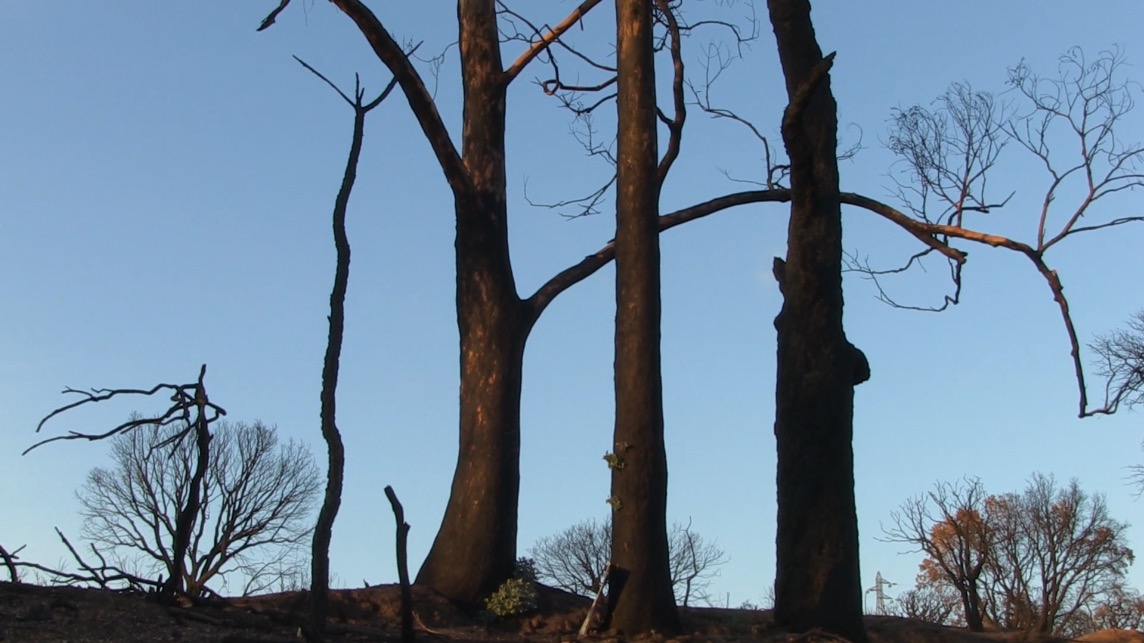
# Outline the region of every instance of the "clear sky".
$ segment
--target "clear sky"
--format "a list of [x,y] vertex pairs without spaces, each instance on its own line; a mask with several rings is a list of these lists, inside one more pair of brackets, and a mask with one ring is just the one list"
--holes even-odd
[[[374,93],[390,79],[349,21],[326,2],[296,2],[267,33],[254,30],[277,2],[179,3],[136,0],[108,4],[7,0],[0,9],[0,541],[48,565],[63,559],[52,526],[81,535],[74,492],[90,468],[108,464],[105,445],[69,442],[23,455],[39,418],[63,402],[63,387],[142,387],[158,382],[191,382],[206,362],[208,391],[235,421],[260,419],[321,452],[318,393],[333,265],[330,213],[349,143],[353,112],[290,57],[298,54],[348,90],[356,72]],[[1078,478],[1085,489],[1106,494],[1114,517],[1131,522],[1130,545],[1144,551],[1144,511],[1124,482],[1125,467],[1144,461],[1138,414],[1080,421],[1067,339],[1051,294],[1026,260],[999,250],[971,246],[962,305],[940,315],[893,310],[860,278],[847,278],[847,335],[868,355],[874,375],[856,393],[855,450],[863,577],[868,588],[879,570],[901,590],[912,585],[919,557],[876,539],[894,507],[940,480],[979,475],[990,492],[1018,491],[1033,471]],[[457,453],[458,342],[453,305],[453,213],[447,188],[401,95],[372,112],[348,225],[353,255],[338,418],[349,451],[345,493],[332,544],[332,569],[342,586],[394,581],[393,520],[381,489],[392,484],[406,507],[413,571],[427,551],[444,510]],[[774,574],[773,318],[781,304],[769,267],[784,250],[787,205],[761,205],[720,214],[663,236],[663,352],[671,517],[721,544],[731,558],[711,589],[730,603],[761,600]],[[814,17],[822,47],[839,53],[832,75],[844,144],[862,139],[863,151],[841,165],[842,188],[891,201],[886,129],[892,108],[929,102],[954,80],[1001,93],[1008,68],[1024,58],[1036,71],[1052,74],[1059,54],[1075,44],[1092,53],[1121,44],[1141,82],[1143,5],[1131,1],[930,3],[888,0],[876,3],[819,2]],[[611,444],[613,273],[607,268],[560,297],[541,319],[529,342],[525,368],[519,549],[586,517],[606,518],[609,476],[601,456]],[[513,259],[522,296],[611,238],[611,214],[569,221],[526,200],[558,201],[591,192],[610,172],[570,136],[570,116],[532,82],[547,71],[526,69],[509,94],[509,181]],[[1063,278],[1082,340],[1116,327],[1144,304],[1140,251],[1144,227],[1077,237],[1050,257]],[[693,111],[681,159],[662,195],[664,213],[744,187],[724,177],[759,178],[762,151],[741,129]],[[754,120],[775,144],[785,96],[768,23],[714,90],[716,102]],[[460,137],[452,2],[373,3],[396,36],[447,56],[435,92],[445,119]],[[1017,193],[1007,207],[978,221],[983,227],[1030,239],[1046,176],[1014,147],[1004,152],[992,184],[996,194]],[[862,210],[845,211],[846,249],[888,266],[917,248],[912,238]],[[62,417],[44,431],[98,430],[153,405],[141,402]],[[901,284],[896,294],[914,303],[941,302],[944,268],[931,261],[929,273]],[[599,48],[612,32],[609,2],[600,5],[574,36]],[[576,2],[520,2],[538,22],[557,23]],[[691,18],[712,10],[742,21],[750,4],[694,3]],[[686,61],[697,75],[703,45],[724,35],[710,30],[687,42]],[[1137,190],[1106,215],[1141,215],[1144,195]],[[1132,113],[1120,130],[1127,140],[1144,140],[1144,114]]]

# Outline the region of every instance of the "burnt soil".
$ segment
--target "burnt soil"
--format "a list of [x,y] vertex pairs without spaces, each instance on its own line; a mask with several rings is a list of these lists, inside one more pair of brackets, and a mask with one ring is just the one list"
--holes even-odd
[[[196,605],[164,606],[145,595],[65,587],[48,587],[0,582],[0,641],[6,643],[47,641],[77,643],[104,642],[211,642],[228,643],[300,641],[300,625],[305,617],[306,593],[296,592],[202,602]],[[539,610],[534,614],[491,622],[477,614],[466,613],[430,591],[414,587],[415,630],[418,641],[541,641],[557,643],[574,640],[591,603],[587,599],[554,589],[541,587]],[[400,640],[400,591],[395,584],[367,588],[332,591],[327,640],[384,642]],[[770,643],[814,643],[840,640],[820,632],[792,634],[773,627],[770,611],[709,608],[680,608],[685,632],[671,639],[654,633],[639,638],[645,641],[766,641]],[[871,643],[1059,643],[1053,639],[1003,633],[973,634],[959,628],[949,628],[901,618],[870,615],[866,622]],[[616,643],[616,637],[587,637],[591,639]],[[1100,643],[1129,643],[1116,637]]]

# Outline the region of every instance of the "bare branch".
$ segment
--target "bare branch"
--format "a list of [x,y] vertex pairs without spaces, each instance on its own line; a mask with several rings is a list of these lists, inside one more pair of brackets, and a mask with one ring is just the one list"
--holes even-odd
[[666,149],[660,161],[657,172],[658,183],[662,187],[673,164],[679,155],[683,130],[686,121],[685,86],[685,68],[682,56],[682,49],[680,27],[673,9],[667,0],[656,0],[656,5],[667,27],[667,35],[670,40],[670,50],[673,73],[672,86],[673,116],[668,117],[661,115],[661,119],[667,126],[669,135]]
[[0,544],[0,556],[9,572],[11,583],[20,583],[19,576],[15,562],[17,559],[19,552],[23,550],[27,545],[23,545],[10,553]]
[[287,7],[291,0],[281,0],[279,5],[262,21],[256,31],[262,31],[268,28],[274,24],[278,15]]
[[961,271],[963,264],[955,261],[947,261],[951,272],[951,281],[954,287],[953,294],[942,295],[942,303],[936,306],[921,306],[905,304],[892,297],[883,286],[879,278],[883,276],[899,274],[909,271],[916,265],[925,271],[922,259],[935,252],[935,248],[927,248],[910,256],[905,263],[895,268],[883,269],[875,269],[870,266],[868,259],[859,259],[855,253],[847,253],[844,257],[847,267],[843,272],[856,272],[872,282],[878,291],[879,300],[895,308],[923,312],[943,312],[950,306],[959,304],[962,286]]
[[588,12],[600,2],[600,0],[585,0],[561,22],[542,35],[504,72],[506,84],[511,83],[530,62],[543,52],[548,49],[550,45],[574,25],[581,21]]
[[[55,582],[69,586],[94,587],[121,592],[141,592],[149,589],[153,591],[159,589],[160,583],[125,571],[120,567],[108,564],[102,554],[92,545],[92,549],[99,561],[99,566],[94,566],[83,559],[61,530],[55,528],[57,535],[68,550],[76,563],[85,573],[68,572],[32,562],[16,561],[14,566],[32,569],[45,573]],[[115,583],[127,583],[123,586],[115,586]]]
[[[62,393],[82,395],[82,399],[53,410],[38,423],[36,432],[40,431],[48,421],[65,412],[86,405],[110,400],[122,396],[139,395],[149,397],[163,391],[171,391],[172,406],[162,413],[151,417],[134,417],[103,433],[94,434],[71,431],[64,435],[41,440],[23,451],[24,455],[45,444],[62,440],[81,440],[96,441],[111,437],[143,425],[153,424],[164,426],[181,421],[190,425],[192,408],[203,414],[209,410],[211,415],[203,415],[208,423],[226,415],[226,410],[208,401],[202,382],[207,367],[204,363],[197,383],[179,385],[162,383],[148,389],[92,389],[88,392],[67,388]],[[181,440],[185,432],[176,439]]]
[[[1099,336],[1089,345],[1099,358],[1096,364],[1098,374],[1105,378],[1105,407],[1111,412],[1115,412],[1122,402],[1134,406],[1144,403],[1144,311],[1139,311],[1126,322],[1127,330],[1120,330]],[[1136,485],[1144,490],[1144,474],[1141,469],[1136,468]]]
[[[328,85],[353,109],[358,110],[363,114],[367,113],[383,102],[397,85],[396,77],[391,80],[380,94],[369,102],[363,104],[364,90],[360,84],[360,77],[355,73],[355,98],[351,99],[334,83],[321,73],[297,56],[292,56],[297,62]],[[408,55],[413,55],[421,43],[410,49]]]
[[377,56],[389,69],[405,94],[411,108],[432,148],[450,186],[454,193],[461,195],[470,193],[472,189],[470,177],[441,117],[436,105],[419,74],[413,66],[408,55],[393,38],[375,14],[361,0],[330,0],[341,10],[353,20]]
[[[676,226],[737,206],[755,203],[774,202],[790,202],[790,190],[777,189],[740,192],[722,196],[661,216],[657,222],[660,233]],[[562,271],[547,281],[525,302],[534,318],[538,317],[557,295],[590,276],[615,258],[613,241],[574,265]],[[860,195],[845,192],[840,195],[842,203],[857,206],[879,215],[898,225],[917,238],[952,260],[961,263],[965,261],[966,253],[947,245],[939,239],[940,234],[887,205]]]
[[[892,120],[893,126],[888,143],[889,149],[900,157],[906,179],[894,178],[906,203],[924,221],[962,226],[965,212],[988,213],[993,209],[1001,207],[1009,200],[992,205],[985,199],[988,172],[995,164],[1005,144],[1000,137],[1005,114],[995,104],[990,94],[974,91],[968,84],[956,83],[933,103],[937,106],[932,110],[920,106],[895,110]],[[935,216],[928,211],[930,198],[940,202],[943,211]],[[906,196],[907,191],[919,197],[918,202]]]
[[[1073,48],[1059,58],[1057,78],[1038,77],[1024,61],[1009,70],[1009,82],[1031,105],[1030,111],[1006,125],[1006,133],[1039,159],[1052,179],[1044,196],[1038,227],[1037,248],[1044,251],[1078,230],[1077,224],[1095,202],[1111,194],[1144,186],[1144,173],[1140,169],[1144,156],[1144,145],[1123,142],[1118,135],[1117,125],[1134,106],[1133,90],[1139,90],[1137,83],[1119,80],[1118,74],[1125,61],[1119,49],[1102,52],[1090,63],[1080,48]],[[1052,206],[1057,201],[1060,188],[1074,177],[1082,184],[1077,203],[1054,235],[1046,241]],[[1078,152],[1074,161],[1062,170],[1051,154],[1050,140],[1059,129],[1075,137]]]
[[567,219],[572,219],[599,214],[598,206],[617,179],[614,174],[606,183],[587,195],[550,203],[537,202],[530,199],[527,193],[527,181],[525,189],[525,199],[531,206],[552,209],[559,209],[574,205],[578,207],[578,212],[571,214],[559,213]]
[[[1102,408],[1089,409],[1079,342],[1059,275],[1044,261],[1047,250],[1072,235],[1144,221],[1144,216],[1124,216],[1080,226],[1080,219],[1092,213],[1094,204],[1106,196],[1144,185],[1144,173],[1137,169],[1144,158],[1144,146],[1120,142],[1115,126],[1134,105],[1133,84],[1116,80],[1116,71],[1124,63],[1119,51],[1103,52],[1090,64],[1078,48],[1061,57],[1057,78],[1038,78],[1024,62],[1011,69],[1009,82],[1031,107],[1022,116],[996,106],[991,96],[957,83],[937,100],[933,109],[917,107],[896,111],[888,147],[900,157],[905,179],[894,178],[898,195],[919,221],[917,231],[932,235],[938,241],[961,239],[1008,249],[1024,255],[1044,278],[1058,304],[1068,337],[1078,389],[1080,417],[1114,412],[1118,403],[1117,393],[1106,388],[1106,401]],[[985,197],[988,177],[1008,139],[1016,142],[1042,164],[1049,178],[1036,220],[1035,240],[1029,243],[976,230],[967,224],[966,213],[987,214],[1008,204],[1012,194],[1001,202],[991,202]],[[1067,209],[1058,229],[1050,230],[1065,187],[1079,187],[1076,205]],[[1052,148],[1062,135],[1076,139],[1078,154],[1061,164]],[[858,269],[874,280],[883,300],[897,306],[875,278],[895,271],[871,271],[868,265]],[[951,271],[956,288],[960,289],[960,271]]]

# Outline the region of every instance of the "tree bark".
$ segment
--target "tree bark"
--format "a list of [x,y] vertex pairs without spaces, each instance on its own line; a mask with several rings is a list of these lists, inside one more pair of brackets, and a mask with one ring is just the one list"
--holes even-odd
[[616,0],[618,86],[616,279],[615,382],[616,410],[612,472],[612,565],[610,630],[630,636],[654,630],[668,634],[679,630],[679,620],[672,590],[666,524],[667,472],[662,401],[660,341],[660,260],[657,222],[659,190],[651,0]]
[[210,446],[211,436],[205,411],[207,400],[203,381],[205,373],[205,365],[201,368],[194,399],[197,409],[197,413],[194,425],[197,458],[195,468],[188,486],[188,497],[186,503],[177,514],[172,548],[171,563],[169,570],[170,577],[160,591],[160,599],[166,603],[172,603],[176,595],[180,593],[188,594],[196,599],[201,588],[192,587],[187,568],[187,553],[190,546],[192,532],[199,514],[204,480],[210,464]]
[[454,601],[474,606],[511,576],[516,557],[517,509],[519,494],[520,407],[523,350],[534,319],[517,294],[509,257],[505,173],[505,96],[507,87],[502,67],[494,1],[462,0],[458,3],[459,40],[464,97],[462,158],[469,189],[455,193],[456,222],[457,312],[461,346],[460,452],[444,520],[416,580]]
[[832,95],[827,72],[833,56],[824,59],[813,30],[808,0],[767,0],[790,101],[783,119],[782,134],[791,164],[791,210],[786,261],[775,259],[775,274],[785,301],[775,323],[778,336],[775,434],[778,454],[777,481],[778,493],[776,603],[776,622],[798,632],[818,627],[856,642],[865,641],[853,469],[852,432],[854,386],[869,378],[869,367],[863,354],[847,341],[843,328],[841,209],[836,152],[837,107]]
[[396,559],[401,597],[401,643],[412,643],[415,639],[413,625],[412,593],[407,564],[407,542],[410,526],[405,520],[403,507],[391,486],[385,486],[384,492],[391,505],[396,520]]
[[336,421],[336,396],[344,331],[345,301],[348,285],[351,251],[346,230],[346,217],[349,197],[356,177],[356,168],[361,152],[366,112],[361,108],[360,97],[355,109],[353,136],[341,187],[335,203],[332,225],[336,251],[335,277],[330,296],[330,308],[327,349],[324,356],[320,397],[320,429],[327,446],[327,481],[312,540],[311,559],[311,585],[308,639],[312,641],[324,641],[326,619],[328,610],[329,569],[329,553],[333,525],[340,507],[344,475],[344,445]]

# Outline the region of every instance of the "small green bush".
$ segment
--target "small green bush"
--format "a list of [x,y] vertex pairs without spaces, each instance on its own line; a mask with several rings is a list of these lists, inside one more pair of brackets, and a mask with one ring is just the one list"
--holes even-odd
[[514,577],[508,580],[486,600],[486,609],[493,615],[503,618],[525,614],[537,609],[539,596],[535,583],[537,576],[535,562],[528,558],[519,558],[514,573]]
[[513,578],[508,580],[486,600],[486,607],[490,612],[499,617],[507,617],[520,615],[536,610],[538,602],[538,593],[534,583],[529,580],[521,578]]

